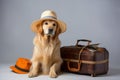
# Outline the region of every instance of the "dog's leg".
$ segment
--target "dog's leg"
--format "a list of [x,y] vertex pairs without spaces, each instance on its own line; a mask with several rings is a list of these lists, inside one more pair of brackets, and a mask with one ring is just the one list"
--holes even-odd
[[49,75],[51,78],[55,78],[59,75],[56,74],[60,72],[60,71],[62,60],[58,60],[60,61],[55,63],[51,66],[50,70]]
[[42,68],[43,74],[46,74],[44,75],[49,74],[50,68],[50,62],[49,57],[44,57],[43,59]]
[[28,75],[29,78],[30,76],[30,78],[38,76],[39,66],[39,62],[35,61],[31,63],[33,64],[32,65],[30,71]]
[[49,71],[49,66],[47,64],[43,64],[42,67],[43,73],[44,75],[48,75]]

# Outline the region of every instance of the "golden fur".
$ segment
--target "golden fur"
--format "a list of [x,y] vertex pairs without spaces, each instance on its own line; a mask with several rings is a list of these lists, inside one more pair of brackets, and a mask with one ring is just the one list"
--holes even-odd
[[[31,60],[32,64],[30,71],[28,75],[30,77],[34,77],[39,75],[40,74],[49,74],[49,76],[55,78],[53,77],[57,77],[57,76],[60,71],[60,69],[62,61],[60,54],[60,47],[61,43],[58,37],[58,36],[61,32],[60,26],[57,23],[57,22],[49,20],[45,20],[48,22],[49,22],[49,24],[44,26],[44,22],[45,22],[44,20],[40,26],[39,22],[33,23],[32,26],[32,30],[36,33],[35,37],[33,41],[34,46],[33,55]],[[45,30],[50,29],[48,28],[52,28],[54,31],[54,33],[50,35],[45,34]],[[50,24],[52,24],[55,23],[55,27],[52,25]],[[38,24],[35,26],[33,25]],[[44,29],[42,28],[44,27]]]

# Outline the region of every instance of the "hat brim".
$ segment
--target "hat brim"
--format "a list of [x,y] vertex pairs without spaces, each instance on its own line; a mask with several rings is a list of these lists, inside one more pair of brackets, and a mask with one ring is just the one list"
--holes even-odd
[[49,18],[45,18],[41,19],[34,21],[32,25],[36,26],[37,24],[41,24],[46,20],[52,20],[57,22],[60,27],[61,31],[61,33],[65,32],[67,28],[66,29],[66,24],[62,21],[57,19]]
[[29,72],[25,72],[18,69],[14,66],[10,66],[10,69],[14,72],[20,74],[27,74]]

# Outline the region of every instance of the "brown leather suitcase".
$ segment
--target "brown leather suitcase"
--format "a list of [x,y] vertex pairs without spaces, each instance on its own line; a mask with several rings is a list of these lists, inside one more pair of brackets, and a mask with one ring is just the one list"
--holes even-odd
[[[106,74],[108,72],[109,64],[108,59],[109,61],[109,55],[108,51],[104,48],[100,47],[98,47],[98,44],[90,44],[91,42],[90,40],[80,39],[82,40],[77,40],[77,42],[75,46],[67,46],[61,47],[61,56],[63,60],[63,63],[61,69],[64,71],[76,73],[81,74],[89,74],[94,77],[97,75],[104,74]],[[86,45],[79,45],[79,42],[82,41],[88,42],[88,44]]]

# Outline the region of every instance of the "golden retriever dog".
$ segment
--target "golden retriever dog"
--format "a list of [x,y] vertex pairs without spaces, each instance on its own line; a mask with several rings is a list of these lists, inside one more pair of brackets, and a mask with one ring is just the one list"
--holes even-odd
[[46,74],[44,75],[48,74],[50,77],[54,78],[57,77],[60,71],[60,68],[62,63],[62,59],[60,53],[60,49],[61,43],[59,39],[59,34],[64,32],[66,31],[66,27],[65,23],[57,19],[56,13],[54,11],[48,10],[46,11],[44,11],[41,15],[41,19],[36,21],[32,23],[32,28],[33,32],[35,32],[36,33],[33,41],[34,46],[33,55],[31,60],[32,64],[30,71],[28,75],[30,77],[35,77],[39,75],[40,74]]

